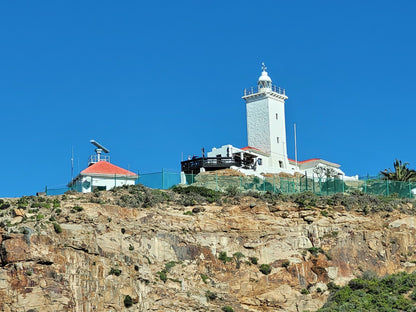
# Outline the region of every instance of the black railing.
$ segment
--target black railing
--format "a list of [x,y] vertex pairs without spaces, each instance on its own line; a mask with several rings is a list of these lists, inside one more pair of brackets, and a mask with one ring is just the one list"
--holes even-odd
[[209,171],[228,168],[232,166],[243,167],[249,167],[253,165],[253,161],[248,161],[230,157],[198,157],[200,158],[195,158],[181,162],[181,171],[188,173],[198,173],[200,170],[200,168],[204,168]]

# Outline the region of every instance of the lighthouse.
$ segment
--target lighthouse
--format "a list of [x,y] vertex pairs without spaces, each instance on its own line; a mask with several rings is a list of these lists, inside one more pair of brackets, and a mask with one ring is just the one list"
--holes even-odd
[[272,84],[272,80],[267,73],[267,68],[263,62],[261,75],[257,83],[257,88],[245,89],[243,98],[246,103],[247,129],[248,146],[258,149],[266,153],[270,157],[264,158],[264,165],[268,167],[285,169],[289,168],[289,163],[287,153],[285,114],[285,100],[289,98],[285,95],[285,90]]

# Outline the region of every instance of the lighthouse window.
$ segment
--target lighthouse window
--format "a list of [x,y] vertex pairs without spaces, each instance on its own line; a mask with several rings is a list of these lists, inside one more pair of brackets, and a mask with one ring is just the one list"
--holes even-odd
[[279,143],[279,137],[277,137],[277,143]]
[[278,113],[276,113],[276,120],[278,120]]

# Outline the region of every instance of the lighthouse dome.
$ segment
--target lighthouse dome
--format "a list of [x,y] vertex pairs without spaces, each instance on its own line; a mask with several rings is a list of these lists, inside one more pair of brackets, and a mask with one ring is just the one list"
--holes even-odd
[[268,74],[264,68],[262,72],[262,73],[258,80],[259,82],[261,81],[268,82],[272,82],[271,78],[268,75]]

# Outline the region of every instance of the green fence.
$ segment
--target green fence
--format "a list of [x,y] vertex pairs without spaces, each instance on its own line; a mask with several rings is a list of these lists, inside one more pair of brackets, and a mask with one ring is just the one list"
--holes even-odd
[[250,176],[222,176],[215,173],[208,173],[196,175],[186,175],[186,180],[187,184],[192,184],[196,186],[201,186],[221,191],[225,191],[234,188],[243,191],[270,191],[276,193],[292,194],[309,191],[319,195],[331,195],[337,193],[350,193],[359,191],[368,194],[384,196],[393,196],[411,198],[415,198],[416,186],[416,182],[412,182],[392,181],[379,179],[361,180],[347,180],[319,178],[309,178],[304,176],[293,178],[286,178],[275,176],[262,178]]
[[[159,189],[168,189],[181,183],[189,185],[201,186],[220,191],[226,191],[230,189],[237,189],[241,191],[268,191],[276,193],[292,194],[309,191],[319,195],[331,195],[337,193],[350,193],[359,191],[368,194],[384,196],[394,196],[406,198],[414,198],[416,191],[416,182],[407,182],[384,180],[377,178],[370,178],[363,180],[351,180],[329,179],[303,176],[292,178],[285,178],[277,176],[266,177],[246,176],[227,176],[219,175],[215,172],[208,172],[196,175],[188,174],[175,173],[162,170],[162,172],[140,174],[135,184],[141,184],[150,188]],[[74,187],[46,188],[45,191],[47,195],[57,195],[62,194],[69,190],[81,191],[81,185],[75,185]]]

